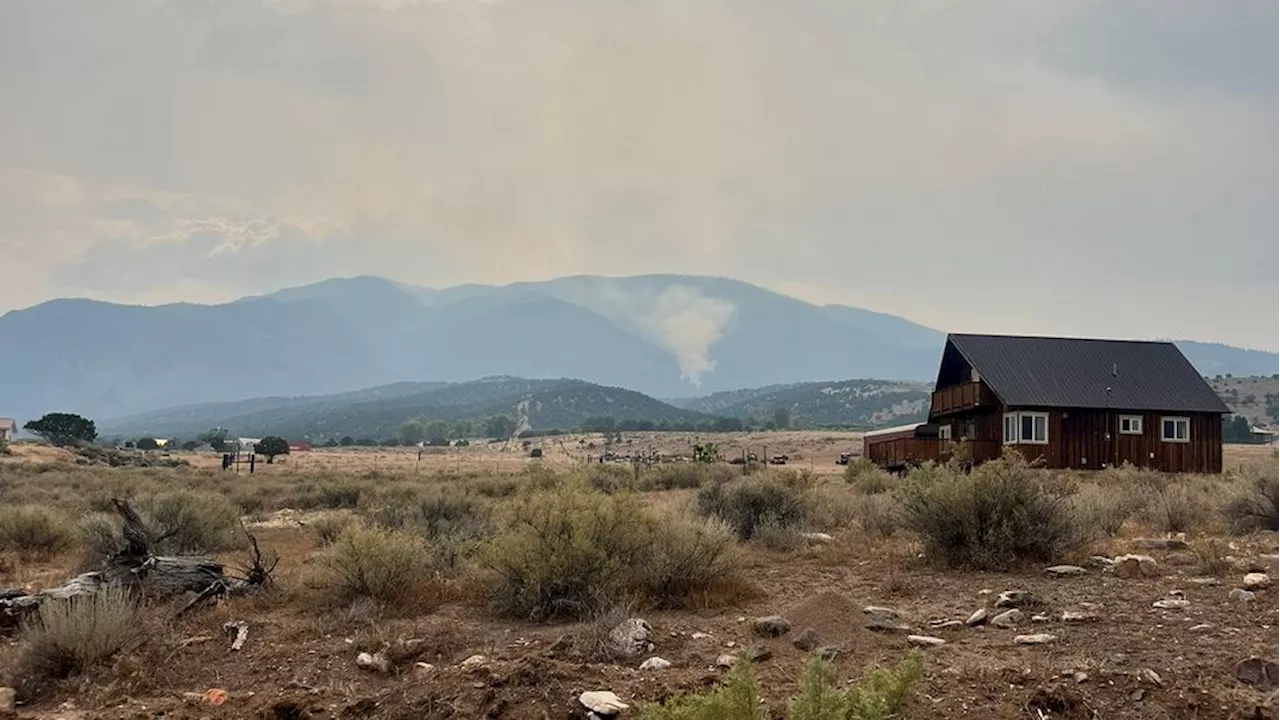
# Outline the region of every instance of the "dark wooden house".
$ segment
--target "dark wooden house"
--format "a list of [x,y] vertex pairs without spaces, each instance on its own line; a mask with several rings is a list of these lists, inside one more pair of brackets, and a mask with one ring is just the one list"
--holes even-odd
[[[953,334],[947,337],[922,438],[937,437],[928,447],[916,441],[912,460],[919,463],[933,447],[939,459],[957,456],[979,463],[998,457],[1008,446],[1050,468],[1100,469],[1125,464],[1161,471],[1212,473],[1222,472],[1222,416],[1230,411],[1173,343],[1105,340]],[[879,450],[873,441],[866,451],[873,462]]]

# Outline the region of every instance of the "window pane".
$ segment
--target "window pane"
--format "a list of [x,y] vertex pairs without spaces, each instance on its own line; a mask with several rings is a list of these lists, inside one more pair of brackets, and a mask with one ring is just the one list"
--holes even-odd
[[1178,439],[1183,440],[1188,438],[1188,421],[1179,421],[1177,424],[1178,435]]
[[1033,438],[1033,433],[1034,417],[1030,415],[1021,415],[1021,439],[1025,441],[1031,441]]
[[1043,416],[1034,416],[1035,426],[1035,442],[1046,442],[1047,430],[1047,417]]
[[1164,420],[1163,422],[1162,435],[1163,439],[1174,439],[1176,432],[1175,425],[1177,424],[1172,420]]

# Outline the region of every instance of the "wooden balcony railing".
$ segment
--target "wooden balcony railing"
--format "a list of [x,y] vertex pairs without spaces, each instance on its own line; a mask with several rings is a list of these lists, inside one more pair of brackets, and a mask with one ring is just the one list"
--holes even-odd
[[995,398],[982,383],[965,383],[935,390],[932,395],[931,406],[931,415],[946,415],[969,410],[983,406],[989,406],[995,404]]

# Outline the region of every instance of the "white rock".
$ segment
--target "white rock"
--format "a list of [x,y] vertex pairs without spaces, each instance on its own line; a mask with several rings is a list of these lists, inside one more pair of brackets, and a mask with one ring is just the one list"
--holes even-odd
[[1057,565],[1046,568],[1045,573],[1055,576],[1061,577],[1087,574],[1087,570],[1082,567],[1071,565]]
[[1163,680],[1157,672],[1149,668],[1142,670],[1142,675],[1149,681],[1156,685],[1161,686],[1163,685]]
[[610,631],[607,641],[610,650],[623,657],[635,657],[650,649],[652,632],[652,628],[648,622],[640,618],[631,618],[621,623]]
[[1254,590],[1269,587],[1272,581],[1266,573],[1259,573],[1255,572],[1246,574],[1243,579],[1243,588],[1250,590]]
[[487,661],[486,656],[478,654],[467,658],[460,663],[460,667],[467,669],[471,669],[483,666]]
[[639,667],[640,670],[661,670],[671,667],[672,663],[660,657],[655,656],[644,661]]
[[578,699],[583,706],[596,713],[606,716],[614,716],[631,707],[622,701],[615,693],[608,691],[588,691],[582,693]]
[[1073,679],[1077,683],[1084,683],[1089,679],[1089,675],[1086,673],[1081,671],[1077,671],[1072,675]]
[[978,591],[977,595],[980,597],[990,595],[994,592],[990,589],[985,588]]
[[1154,577],[1159,574],[1159,567],[1155,559],[1147,555],[1140,555],[1131,554],[1115,557],[1112,569],[1115,576],[1123,578]]
[[1063,611],[1061,618],[1062,622],[1074,623],[1089,622],[1093,622],[1102,619],[1098,614],[1089,612]]
[[947,643],[944,639],[932,636],[914,635],[907,635],[907,642],[912,645],[928,647],[931,646],[937,646]]
[[1213,625],[1207,623],[1203,623],[1192,626],[1188,630],[1191,632],[1202,632],[1210,630],[1213,628]]
[[1014,627],[1024,619],[1024,615],[1019,609],[1012,609],[1001,613],[991,618],[987,623],[993,626],[1006,629]]
[[990,612],[985,608],[980,608],[970,615],[965,622],[966,625],[971,627],[980,625],[987,621]]
[[1046,644],[1056,642],[1057,636],[1046,633],[1037,633],[1039,634],[1019,635],[1014,638],[1014,643],[1025,645]]
[[432,672],[436,669],[434,665],[426,662],[416,662],[415,665],[415,669],[423,674]]
[[363,669],[386,673],[391,670],[391,665],[388,659],[381,653],[370,654],[366,652],[362,652],[357,655],[356,662],[357,666]]
[[808,542],[814,544],[828,544],[834,541],[834,537],[826,533],[816,532],[812,532],[808,533],[802,533],[802,537]]
[[1046,614],[1037,614],[1032,616],[1032,622],[1039,623],[1045,623],[1051,620],[1050,616]]
[[1151,606],[1160,609],[1182,609],[1190,606],[1190,601],[1179,598],[1168,598],[1156,601]]
[[16,692],[14,688],[8,687],[0,687],[0,713],[14,713],[16,706]]
[[709,633],[699,632],[693,632],[690,637],[694,640],[699,640],[704,639],[710,637]]
[[736,663],[737,659],[734,655],[726,653],[718,656],[715,663],[718,667],[725,668],[730,668]]
[[862,610],[866,614],[879,615],[891,617],[895,618],[900,617],[899,613],[895,610],[891,608],[880,606],[867,606]]
[[1231,600],[1239,602],[1253,602],[1256,597],[1255,593],[1251,591],[1238,588],[1229,591],[1228,598]]

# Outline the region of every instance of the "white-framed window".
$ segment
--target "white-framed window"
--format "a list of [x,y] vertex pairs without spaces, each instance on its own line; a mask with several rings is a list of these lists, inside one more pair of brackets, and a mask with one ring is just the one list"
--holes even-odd
[[1003,438],[1004,444],[1047,444],[1048,413],[1038,412],[1017,412],[1004,414],[1004,429]]
[[1143,420],[1142,416],[1126,415],[1121,415],[1119,419],[1119,430],[1120,434],[1137,435],[1143,434]]
[[1161,418],[1161,439],[1165,442],[1189,442],[1189,418],[1185,417],[1175,417],[1167,416]]
[[940,440],[950,441],[952,438],[952,427],[950,424],[940,425],[938,435]]

